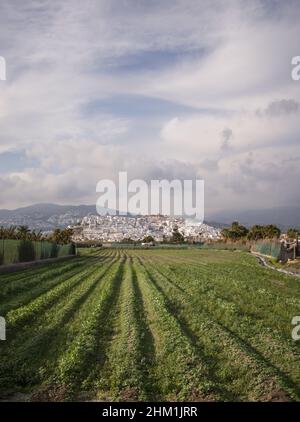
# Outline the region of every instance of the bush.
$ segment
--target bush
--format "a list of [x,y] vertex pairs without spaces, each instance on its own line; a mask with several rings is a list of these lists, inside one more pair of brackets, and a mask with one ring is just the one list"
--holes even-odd
[[34,261],[35,259],[35,251],[33,242],[29,240],[21,240],[19,245],[18,248],[18,261],[21,262],[25,262]]

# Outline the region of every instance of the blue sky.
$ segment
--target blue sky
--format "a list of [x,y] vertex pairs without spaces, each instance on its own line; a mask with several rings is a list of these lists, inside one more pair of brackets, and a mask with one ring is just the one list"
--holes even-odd
[[225,208],[259,208],[300,203],[298,184],[300,170],[299,125],[300,83],[291,79],[291,58],[300,54],[300,1],[252,0],[209,1],[201,0],[146,1],[142,0],[90,0],[84,4],[78,0],[24,0],[2,0],[0,6],[0,53],[7,61],[7,81],[0,81],[0,208],[11,208],[38,202],[96,203],[96,182],[102,178],[115,179],[119,171],[127,170],[129,177],[149,179],[163,176],[167,178],[202,177],[206,184],[206,206],[209,212]]

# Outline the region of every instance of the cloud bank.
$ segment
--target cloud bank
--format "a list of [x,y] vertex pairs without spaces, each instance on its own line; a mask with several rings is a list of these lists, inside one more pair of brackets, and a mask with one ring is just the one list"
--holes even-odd
[[96,201],[95,183],[102,178],[116,178],[118,171],[127,170],[130,178],[183,178],[204,177],[206,185],[206,207],[208,211],[230,208],[241,209],[300,204],[298,182],[300,175],[300,83],[291,79],[291,58],[299,54],[300,10],[298,1],[226,1],[184,0],[148,1],[90,0],[86,2],[49,0],[20,2],[16,0],[2,0],[0,7],[0,53],[7,61],[7,81],[0,81],[0,207],[15,207],[35,202],[92,203]]

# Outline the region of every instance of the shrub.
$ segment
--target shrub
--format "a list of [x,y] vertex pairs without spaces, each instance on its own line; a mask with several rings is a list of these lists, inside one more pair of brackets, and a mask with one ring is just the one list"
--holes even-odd
[[21,240],[19,245],[18,248],[18,258],[19,262],[25,262],[34,261],[35,259],[35,251],[33,242],[29,240]]

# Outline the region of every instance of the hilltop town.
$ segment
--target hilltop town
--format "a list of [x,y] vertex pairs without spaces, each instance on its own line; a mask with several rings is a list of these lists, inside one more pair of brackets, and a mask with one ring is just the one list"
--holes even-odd
[[108,215],[103,216],[97,215],[90,215],[84,217],[79,225],[74,226],[70,226],[74,232],[73,240],[78,242],[89,240],[100,240],[104,242],[121,242],[126,239],[130,239],[134,241],[140,241],[150,235],[155,241],[160,242],[170,239],[175,229],[182,234],[186,240],[194,241],[211,240],[218,240],[221,236],[221,230],[203,223],[196,223],[180,217],[175,217],[159,215],[135,216],[130,216]]

